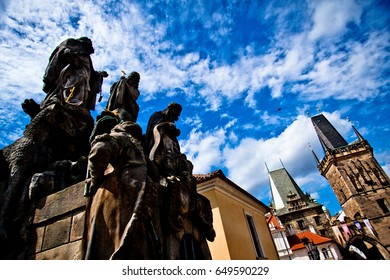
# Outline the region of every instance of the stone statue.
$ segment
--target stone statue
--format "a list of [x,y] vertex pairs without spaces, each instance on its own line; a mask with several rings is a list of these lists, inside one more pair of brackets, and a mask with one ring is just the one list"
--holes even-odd
[[45,98],[39,105],[32,99],[27,99],[22,105],[23,110],[33,118],[37,114],[39,110],[51,104],[59,102],[76,106],[82,106],[89,110],[94,110],[96,101],[96,95],[101,92],[103,78],[108,77],[107,72],[103,71],[101,72],[95,71],[92,62],[90,55],[94,53],[92,42],[88,37],[82,37],[77,39],[71,38],[67,39],[58,45],[52,53],[45,71],[43,78],[44,85],[42,90],[47,94]]
[[[5,176],[2,176],[2,188],[0,197],[0,241],[2,249],[0,255],[3,254],[9,258],[13,258],[17,256],[10,257],[8,253],[16,252],[24,246],[20,234],[20,230],[27,217],[31,204],[29,197],[29,187],[31,178],[36,173],[46,172],[54,162],[67,159],[72,161],[76,161],[88,152],[90,148],[88,139],[93,127],[93,120],[88,110],[84,108],[69,108],[63,106],[59,103],[49,105],[41,110],[32,120],[30,124],[26,126],[23,136],[10,145],[6,147],[1,151],[2,157],[2,165],[1,169],[6,171]],[[12,246],[7,250],[3,249],[8,245]]]
[[85,36],[77,39],[71,38],[64,41],[52,51],[43,79],[44,84],[43,91],[47,94],[45,99],[38,105],[33,99],[26,99],[22,105],[23,110],[31,116],[31,122],[26,128],[22,137],[3,149],[0,154],[0,168],[2,172],[0,186],[0,244],[3,249],[0,255],[13,259],[24,247],[23,233],[20,232],[32,206],[33,199],[65,187],[73,181],[65,176],[74,176],[74,180],[78,178],[80,174],[70,175],[71,170],[82,170],[69,162],[76,162],[82,157],[87,155],[90,148],[89,137],[92,131],[94,123],[89,111],[94,109],[97,93],[101,92],[103,78],[109,76],[105,71],[99,72],[94,70],[90,56],[94,51],[91,40]]
[[[114,127],[110,134],[104,134],[96,136],[92,143],[92,147],[89,157],[89,169],[91,177],[90,194],[90,200],[87,212],[86,224],[85,253],[85,259],[146,259],[155,258],[150,254],[151,246],[147,244],[154,241],[148,240],[150,223],[150,218],[145,207],[145,192],[147,177],[147,167],[141,140],[142,136],[142,130],[139,125],[132,121],[132,116],[125,113],[120,123]],[[132,240],[131,244],[125,241],[129,239]],[[126,249],[122,250],[125,243]]]
[[158,187],[160,195],[164,197],[162,209],[160,218],[163,224],[161,233],[164,245],[163,259],[211,259],[206,240],[214,241],[215,236],[215,232],[212,225],[212,216],[211,207],[208,199],[197,193],[196,186],[196,180],[192,173],[193,166],[191,162],[187,160],[186,156],[180,152],[180,147],[177,138],[180,134],[180,130],[177,129],[174,122],[178,120],[182,110],[182,106],[177,103],[171,103],[165,110],[156,112],[150,117],[147,128],[145,146],[149,170],[148,174],[154,182],[154,188]]
[[139,96],[138,85],[139,87],[140,75],[136,72],[132,72],[126,80],[125,76],[125,72],[123,71],[123,75],[118,82],[116,82],[111,86],[110,91],[110,96],[107,103],[106,108],[96,119],[95,126],[90,138],[90,142],[98,135],[106,133],[110,133],[111,129],[120,122],[121,116],[118,114],[123,114],[125,111],[131,117],[132,121],[136,122],[138,115],[139,107],[136,101]]
[[89,157],[90,185],[90,196],[87,208],[84,245],[85,259],[211,259],[206,240],[214,241],[215,233],[212,224],[212,213],[210,203],[207,198],[197,193],[196,180],[192,173],[192,163],[181,153],[177,137],[180,133],[174,123],[180,115],[182,108],[178,103],[171,103],[165,110],[154,113],[150,118],[144,142],[141,129],[133,120],[132,116],[123,109],[119,109],[120,123],[113,128],[111,132],[95,136]]
[[140,126],[136,123],[139,111],[138,100],[140,75],[134,71],[126,78],[124,74],[119,81],[112,85],[106,109],[98,118],[95,125],[90,113],[95,107],[96,95],[100,92],[104,77],[109,75],[105,72],[98,72],[94,70],[90,56],[94,51],[91,40],[85,37],[75,39],[71,38],[62,42],[52,53],[43,78],[46,97],[40,104],[29,98],[22,105],[23,110],[32,117],[22,137],[0,151],[0,259],[23,259],[27,252],[30,235],[28,231],[36,200],[76,182],[86,173],[87,199],[83,244],[84,259],[211,259],[206,240],[213,241],[215,237],[210,203],[207,198],[197,193],[195,178],[192,173],[193,165],[180,150],[178,139],[181,131],[175,126],[183,107],[177,103],[171,103],[165,110],[156,112],[150,117],[145,136]]
[[145,149],[148,159],[156,166],[163,177],[174,176],[181,173],[182,169],[180,166],[182,162],[181,159],[182,155],[180,152],[180,147],[177,138],[180,134],[180,130],[176,126],[174,122],[178,120],[182,110],[182,106],[177,103],[170,103],[167,108],[162,111],[158,111],[152,114],[147,125]]
[[136,122],[138,116],[139,108],[138,104],[136,102],[140,94],[138,88],[140,79],[140,75],[136,72],[132,72],[126,80],[125,73],[125,71],[119,81],[113,84],[110,89],[110,96],[107,103],[106,109],[110,111],[117,109],[123,109],[127,111],[132,117],[134,122]]
[[99,72],[94,70],[90,55],[94,53],[92,42],[88,37],[82,37],[77,39],[70,38],[64,41],[55,49],[50,57],[43,79],[44,85],[43,89],[47,94],[46,98],[41,104],[41,108],[59,100],[69,104],[79,106],[81,105],[89,110],[95,109],[96,94],[100,92],[103,77],[109,76],[105,71]]

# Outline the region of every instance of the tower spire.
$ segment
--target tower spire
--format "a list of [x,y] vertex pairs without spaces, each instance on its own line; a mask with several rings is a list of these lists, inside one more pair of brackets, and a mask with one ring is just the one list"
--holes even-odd
[[308,143],[309,146],[316,162],[317,166],[321,163],[320,162],[312,147],[310,143]]
[[352,127],[354,131],[360,142],[364,141],[365,140],[362,136],[354,126],[353,124]]
[[347,120],[351,125],[355,133],[358,138],[359,142],[361,142],[365,140],[355,127],[352,122],[349,118],[348,116],[347,119]]
[[349,144],[346,141],[340,134],[326,118],[323,114],[318,114],[320,115],[313,116],[311,119],[316,132],[322,146],[325,152],[328,150],[332,150]]

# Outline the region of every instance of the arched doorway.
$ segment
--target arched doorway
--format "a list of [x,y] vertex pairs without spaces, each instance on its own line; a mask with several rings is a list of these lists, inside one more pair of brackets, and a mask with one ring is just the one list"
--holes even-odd
[[364,235],[355,235],[348,241],[344,250],[344,259],[356,259],[379,260],[383,260],[390,259],[390,253],[381,243],[374,239],[368,236]]

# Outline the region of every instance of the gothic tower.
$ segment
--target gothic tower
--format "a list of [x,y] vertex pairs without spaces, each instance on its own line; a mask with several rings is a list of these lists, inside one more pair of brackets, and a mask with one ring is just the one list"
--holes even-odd
[[364,224],[373,226],[373,232],[377,239],[389,250],[390,246],[390,179],[375,159],[372,147],[352,125],[352,127],[357,137],[355,141],[349,144],[323,115],[319,114],[311,118],[314,127],[325,153],[324,157],[320,162],[316,156],[319,172],[327,179],[339,201],[346,216],[355,221],[364,221]]
[[328,214],[324,211],[324,207],[308,195],[303,192],[285,168],[271,171],[269,173],[270,184],[273,201],[273,206],[276,215],[285,226],[286,226],[288,235],[291,235],[306,231],[310,231],[316,234],[329,236],[329,234],[326,229],[329,219]]

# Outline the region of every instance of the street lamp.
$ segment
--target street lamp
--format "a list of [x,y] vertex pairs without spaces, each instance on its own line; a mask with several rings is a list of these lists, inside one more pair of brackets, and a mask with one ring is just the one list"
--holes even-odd
[[310,259],[313,260],[320,260],[320,254],[317,248],[317,246],[315,246],[315,244],[306,237],[305,237],[301,239],[301,240],[306,248]]

